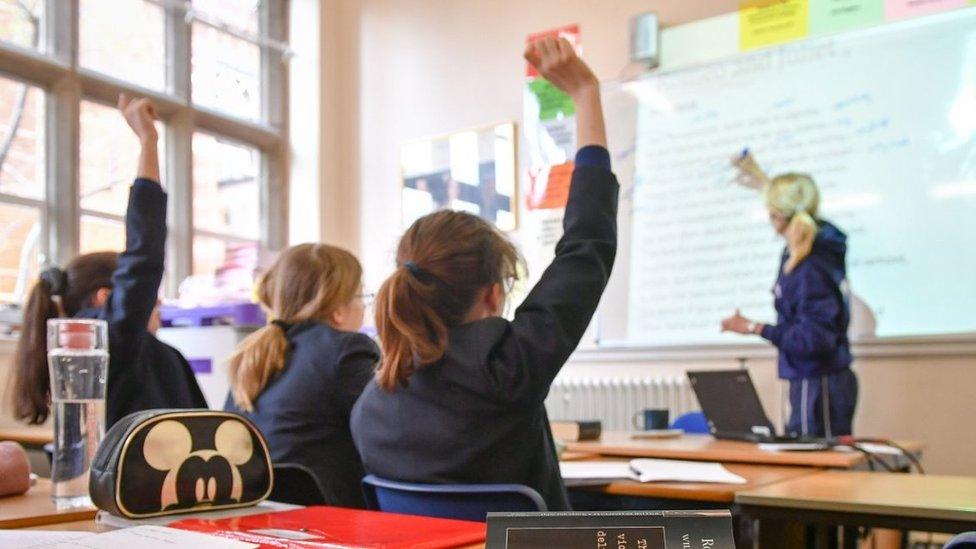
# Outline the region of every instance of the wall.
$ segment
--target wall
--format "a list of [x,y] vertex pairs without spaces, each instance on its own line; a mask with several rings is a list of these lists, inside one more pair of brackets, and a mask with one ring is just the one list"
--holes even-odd
[[[619,0],[614,2],[541,0],[529,3],[512,0],[477,1],[393,0],[334,1],[323,4],[323,18],[340,27],[333,51],[322,51],[338,67],[324,100],[335,110],[331,127],[322,129],[336,142],[323,145],[323,162],[334,167],[326,184],[341,191],[334,199],[328,194],[322,217],[332,219],[322,231],[325,239],[357,250],[363,260],[367,287],[375,289],[391,268],[395,243],[400,232],[398,147],[403,142],[497,121],[521,119],[522,51],[527,33],[569,23],[580,22],[584,56],[602,80],[617,77],[626,66],[628,17],[640,11],[656,11],[665,27],[735,11],[737,1],[681,2]],[[860,359],[855,366],[863,386],[856,424],[857,432],[926,441],[930,447],[925,460],[931,472],[950,474],[976,474],[976,437],[966,436],[965,416],[972,416],[967,388],[976,386],[976,358],[972,354],[956,356],[869,357]],[[638,360],[620,363],[604,356],[579,353],[561,373],[565,376],[682,374],[688,368],[726,368],[738,365],[732,360]],[[749,366],[770,416],[777,422],[781,416],[781,386],[771,357],[750,359]]]

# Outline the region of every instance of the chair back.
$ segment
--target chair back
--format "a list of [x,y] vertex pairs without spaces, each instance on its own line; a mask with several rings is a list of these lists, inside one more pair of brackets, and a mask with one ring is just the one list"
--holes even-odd
[[487,512],[514,512],[547,511],[546,504],[538,492],[527,486],[516,484],[424,484],[399,482],[368,475],[362,481],[367,506],[373,510],[462,520],[485,521]]
[[682,429],[685,433],[696,434],[708,434],[711,432],[706,418],[704,412],[698,411],[684,414],[675,419],[671,426],[672,429]]
[[273,466],[273,485],[271,493],[268,499],[278,502],[307,506],[312,505],[323,505],[328,503],[325,491],[322,487],[320,482],[313,472],[306,466],[293,463],[280,463]]

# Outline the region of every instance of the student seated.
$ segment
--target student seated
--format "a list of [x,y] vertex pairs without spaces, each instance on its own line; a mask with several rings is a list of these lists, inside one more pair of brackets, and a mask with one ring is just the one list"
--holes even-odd
[[552,382],[582,337],[603,293],[615,258],[618,185],[610,169],[597,79],[565,40],[546,39],[530,44],[524,56],[549,80],[573,97],[577,110],[578,137],[580,145],[564,220],[564,234],[556,247],[556,257],[510,321],[501,317],[506,293],[517,274],[520,259],[515,248],[499,231],[476,215],[444,210],[421,218],[404,233],[397,251],[395,272],[385,281],[378,295],[376,321],[384,353],[375,380],[367,387],[352,413],[352,433],[367,471],[381,477],[418,483],[518,483],[538,490],[550,510],[570,509],[543,403]]
[[349,418],[353,405],[372,376],[379,357],[379,350],[369,337],[357,332],[362,326],[365,308],[361,291],[361,266],[355,257],[344,249],[322,244],[302,244],[285,250],[261,281],[258,290],[259,300],[273,319],[268,325],[248,337],[230,359],[231,391],[224,409],[244,414],[257,425],[268,441],[273,462],[303,464],[315,473],[325,491],[328,505],[365,508],[360,481],[365,474],[350,433]]
[[108,252],[84,254],[69,261],[63,270],[55,266],[44,271],[30,293],[25,306],[22,331],[15,357],[14,397],[15,417],[34,424],[43,423],[50,413],[50,393],[46,333],[46,320],[59,317],[103,319],[107,321],[110,356],[106,391],[106,429],[129,413],[154,408],[205,408],[207,404],[188,363],[177,350],[158,340],[154,335],[159,326],[158,293],[164,270],[167,196],[160,183],[155,108],[148,99],[130,99],[123,94],[119,99],[119,108],[141,144],[137,176],[131,188],[126,215],[126,248],[122,253]]

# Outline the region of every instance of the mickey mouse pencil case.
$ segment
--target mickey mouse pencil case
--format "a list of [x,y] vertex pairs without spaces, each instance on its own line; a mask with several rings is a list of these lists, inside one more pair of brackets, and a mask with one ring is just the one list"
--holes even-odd
[[271,491],[273,480],[272,466],[267,444],[259,430],[245,418],[235,413],[206,410],[147,410],[131,414],[118,421],[107,433],[93,460],[89,482],[90,497],[98,508],[126,518],[143,518],[207,510],[227,509],[254,505],[267,498]]

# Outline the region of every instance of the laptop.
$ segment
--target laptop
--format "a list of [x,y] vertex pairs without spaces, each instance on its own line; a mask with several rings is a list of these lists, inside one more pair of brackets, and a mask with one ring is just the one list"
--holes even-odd
[[734,370],[688,371],[687,375],[708,423],[712,435],[719,439],[769,443],[792,442],[815,442],[816,440],[805,437],[777,435],[774,427],[764,410],[748,371],[740,369]]

